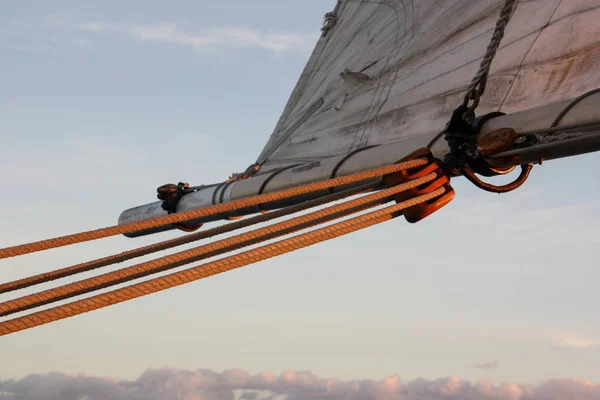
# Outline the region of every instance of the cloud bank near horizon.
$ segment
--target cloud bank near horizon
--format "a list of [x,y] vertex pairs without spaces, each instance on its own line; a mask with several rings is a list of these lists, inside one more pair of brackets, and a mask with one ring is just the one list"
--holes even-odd
[[253,375],[239,369],[225,371],[220,373],[205,369],[193,371],[163,368],[146,370],[138,379],[131,381],[85,375],[74,376],[56,373],[30,375],[19,380],[0,381],[0,400],[143,400],[274,400],[278,399],[293,400],[422,400],[526,400],[571,399],[587,400],[600,399],[600,384],[574,379],[554,379],[535,386],[512,384],[495,385],[487,381],[470,382],[455,377],[451,377],[434,380],[418,379],[405,383],[396,375],[379,380],[364,380],[346,381],[320,378],[310,372],[288,370],[279,375],[269,372]]

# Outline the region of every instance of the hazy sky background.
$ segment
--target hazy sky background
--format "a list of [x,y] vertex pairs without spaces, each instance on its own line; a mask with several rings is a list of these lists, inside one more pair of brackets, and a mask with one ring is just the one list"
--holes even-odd
[[[415,226],[401,219],[249,267],[105,309],[4,337],[0,341],[0,380],[53,371],[135,379],[148,367],[222,370],[239,367],[254,375],[262,371],[309,370],[318,376],[345,379],[380,379],[396,373],[404,380],[455,376],[463,379],[534,384],[552,378],[578,378],[600,382],[599,254],[600,192],[597,177],[599,154],[546,163],[534,169],[525,187],[513,193],[498,196],[480,191],[461,179],[454,180],[457,197],[448,207]],[[323,14],[333,8],[335,0],[191,1],[147,1],[3,0],[0,20],[0,176],[3,188],[0,212],[0,247],[114,224],[124,209],[155,200],[155,187],[168,182],[211,183],[221,181],[254,161],[270,135],[320,33]],[[136,240],[119,237],[1,261],[3,282],[180,235],[174,232]]]

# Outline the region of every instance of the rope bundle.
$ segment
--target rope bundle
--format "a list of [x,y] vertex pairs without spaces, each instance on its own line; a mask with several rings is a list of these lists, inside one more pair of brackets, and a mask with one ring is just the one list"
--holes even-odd
[[[266,214],[230,223],[183,237],[169,240],[65,268],[10,282],[0,284],[0,294],[89,271],[160,251],[275,219],[356,195],[360,197],[316,211],[152,260],[0,303],[0,317],[10,315],[103,289],[202,260],[218,256],[361,212],[398,198],[399,193],[412,193],[439,178],[442,172],[437,170],[424,176],[419,176],[383,190],[381,182],[365,184]],[[447,190],[443,187],[390,206],[288,238],[180,271],[58,306],[0,322],[0,336],[12,333],[112,305],[254,263],[353,232],[391,219],[401,214],[402,210],[436,199]],[[100,229],[8,248],[0,249],[1,259],[147,228],[196,218],[326,189],[364,181],[401,172],[410,177],[406,172],[429,165],[430,161],[425,157],[346,176],[330,179],[280,191],[150,220]]]

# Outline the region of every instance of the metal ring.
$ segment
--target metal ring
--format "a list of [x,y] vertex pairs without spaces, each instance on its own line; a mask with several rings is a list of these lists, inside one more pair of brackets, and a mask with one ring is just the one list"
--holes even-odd
[[[337,163],[333,169],[331,174],[330,175],[330,179],[334,179],[336,176],[339,169],[342,165],[345,162],[352,156],[362,151],[376,147],[380,146],[378,145],[372,145],[354,150],[347,154]],[[330,194],[334,194],[334,188],[329,188],[328,190]]]
[[[275,176],[284,171],[290,169],[294,168],[298,166],[303,165],[302,163],[297,163],[299,164],[295,164],[285,167],[283,167],[277,170],[268,177],[265,180],[261,185],[258,191],[257,195],[261,195],[265,189],[267,185]],[[268,212],[267,210],[263,210],[260,203],[257,206],[260,212],[264,214]]]
[[[233,180],[229,180],[230,181],[223,182],[225,183],[223,186],[219,195],[219,203],[223,203],[225,191],[229,185],[238,181]],[[231,216],[227,215],[219,214],[221,216],[225,219],[230,221],[235,220],[242,218],[242,216]]]

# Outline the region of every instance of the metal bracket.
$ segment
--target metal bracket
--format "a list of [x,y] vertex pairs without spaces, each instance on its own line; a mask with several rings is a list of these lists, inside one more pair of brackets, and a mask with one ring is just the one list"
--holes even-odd
[[[190,187],[188,182],[180,182],[176,185],[172,184],[166,184],[157,188],[157,198],[162,200],[161,208],[169,214],[176,213],[176,208],[179,201],[183,195],[190,192],[198,189],[200,187]],[[204,224],[198,224],[190,226],[186,226],[181,223],[174,224],[180,230],[187,232],[192,232],[200,228]]]
[[451,117],[442,133],[448,144],[450,151],[445,157],[444,162],[449,168],[452,175],[459,175],[461,167],[467,164],[469,158],[473,158],[476,147],[476,132],[471,124],[465,123],[463,116],[468,111],[468,107],[463,104],[454,110]]
[[[473,120],[471,124],[465,122],[463,117],[469,108],[463,104],[454,111],[450,119],[443,132],[450,149],[444,160],[450,171],[453,176],[459,175],[462,169],[467,167],[474,172],[480,175],[488,177],[505,174],[513,170],[515,167],[499,168],[495,168],[488,163],[486,159],[482,156],[482,143],[477,140],[478,134],[482,126],[490,119],[501,116],[506,114],[499,112],[493,112],[478,117]],[[494,136],[496,137],[489,137],[487,143],[483,144],[489,148],[502,146],[504,137]]]

